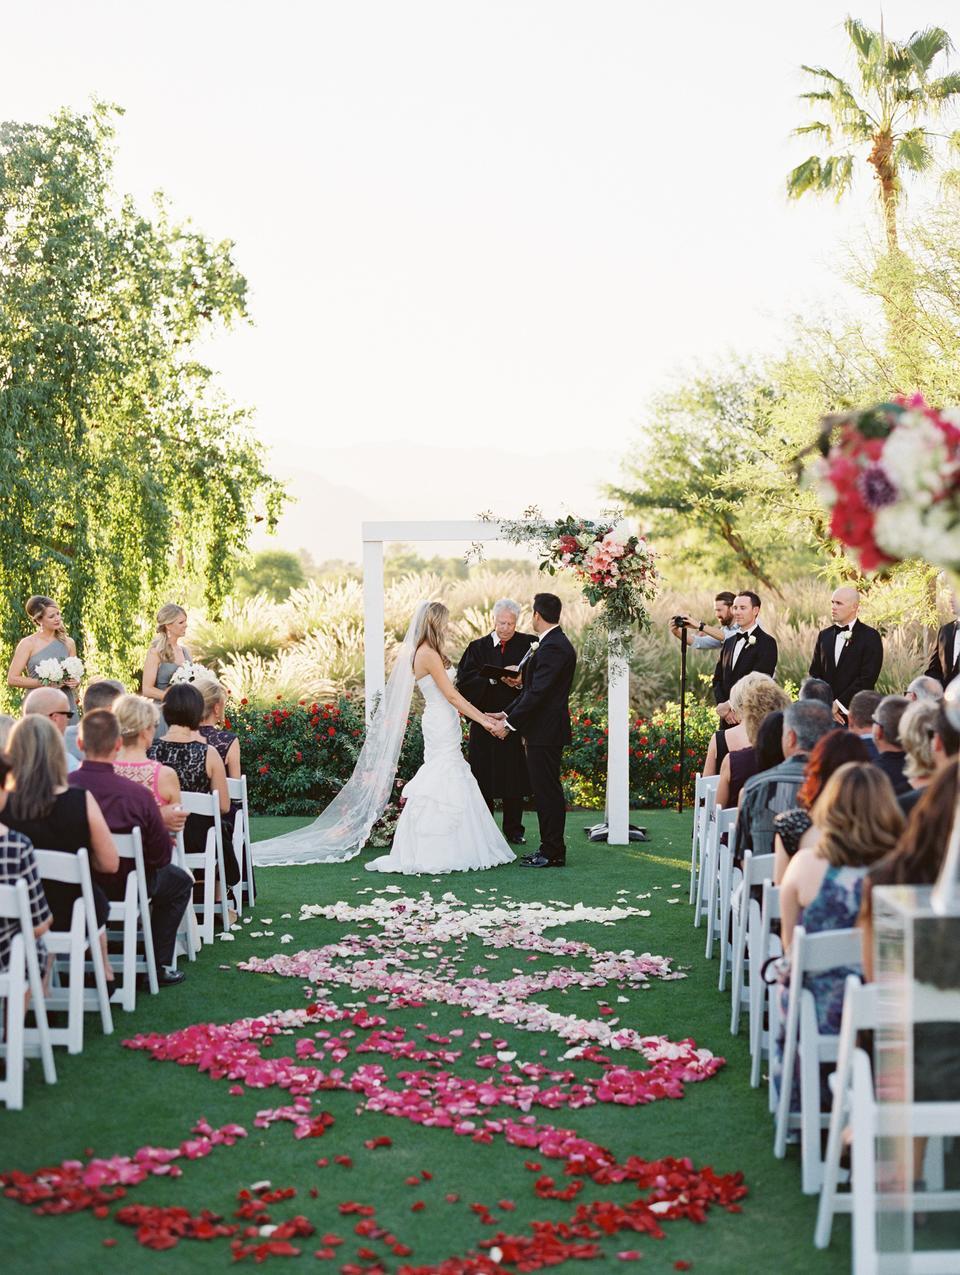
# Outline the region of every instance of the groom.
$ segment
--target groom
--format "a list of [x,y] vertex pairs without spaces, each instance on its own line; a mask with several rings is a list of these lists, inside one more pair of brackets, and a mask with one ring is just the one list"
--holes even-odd
[[560,627],[561,601],[554,594],[538,593],[533,600],[533,628],[539,642],[532,654],[521,662],[523,690],[508,711],[490,715],[498,720],[500,726],[493,732],[502,740],[513,730],[523,737],[530,780],[539,821],[540,850],[519,860],[522,866],[545,868],[564,866],[566,854],[564,836],[566,803],[560,776],[562,750],[571,740],[569,694],[576,665],[576,652]]

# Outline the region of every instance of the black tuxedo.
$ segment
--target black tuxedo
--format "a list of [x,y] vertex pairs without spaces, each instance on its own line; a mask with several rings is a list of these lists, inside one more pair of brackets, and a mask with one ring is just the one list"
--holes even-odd
[[[735,634],[723,643],[713,678],[713,692],[717,704],[728,701],[733,686],[749,672],[760,672],[773,676],[777,668],[778,648],[776,640],[761,629],[758,625],[749,636],[757,639],[752,644],[741,634]],[[739,643],[742,649],[734,667],[733,657]]]
[[566,803],[560,776],[563,747],[571,741],[569,694],[576,666],[576,651],[558,626],[542,636],[539,647],[524,666],[522,692],[508,711],[507,722],[523,737],[529,774],[537,810],[541,840],[540,854],[555,862],[564,862],[566,851],[564,838]]
[[958,621],[954,621],[941,627],[938,633],[936,646],[926,670],[926,676],[934,678],[945,687],[952,679],[960,674],[960,668],[954,660],[953,654]]
[[[512,734],[505,741],[499,741],[478,723],[470,722],[468,754],[470,766],[489,808],[493,810],[495,798],[502,798],[504,834],[513,841],[523,837],[523,798],[532,791],[520,734]],[[500,682],[493,683],[481,673],[485,664],[503,667],[518,665],[529,650],[535,638],[516,631],[502,652],[499,643],[489,635],[469,643],[459,665],[456,680],[457,689],[475,706],[485,712],[508,711],[520,693]]]
[[819,633],[809,671],[810,676],[826,681],[831,687],[834,698],[847,708],[857,691],[874,689],[882,668],[883,658],[882,638],[877,630],[858,621],[853,624],[849,639],[844,643],[838,663],[834,658],[839,626],[833,625]]

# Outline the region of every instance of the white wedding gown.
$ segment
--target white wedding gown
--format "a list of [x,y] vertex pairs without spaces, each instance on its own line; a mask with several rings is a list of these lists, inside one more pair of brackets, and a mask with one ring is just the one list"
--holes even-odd
[[490,813],[462,751],[460,715],[440,691],[429,674],[417,682],[427,704],[422,719],[425,762],[403,790],[405,803],[398,821],[390,854],[369,862],[364,866],[371,871],[411,874],[436,874],[489,868],[515,861],[515,857]]

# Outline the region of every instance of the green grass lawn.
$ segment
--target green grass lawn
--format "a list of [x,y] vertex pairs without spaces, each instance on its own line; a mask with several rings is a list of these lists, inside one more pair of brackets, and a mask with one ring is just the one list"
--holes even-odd
[[[164,1032],[202,1021],[222,1022],[305,1003],[299,980],[239,971],[239,960],[330,943],[354,928],[328,920],[297,920],[299,904],[349,900],[361,889],[399,883],[407,893],[455,891],[466,901],[489,899],[476,888],[520,901],[542,899],[610,906],[620,888],[651,896],[640,904],[652,915],[620,922],[615,929],[584,923],[561,933],[603,947],[670,955],[689,977],[626,992],[630,1003],[617,1005],[622,1025],[680,1040],[689,1036],[728,1062],[714,1078],[687,1086],[684,1098],[628,1108],[601,1104],[571,1112],[540,1112],[537,1119],[567,1127],[611,1149],[618,1157],[686,1156],[719,1172],[744,1171],[750,1192],[739,1215],[713,1210],[705,1224],[667,1222],[665,1241],[620,1233],[604,1246],[608,1259],[581,1269],[628,1268],[613,1256],[621,1249],[642,1249],[644,1271],[671,1271],[679,1258],[706,1272],[837,1272],[849,1270],[849,1222],[838,1220],[832,1250],[821,1254],[812,1245],[816,1200],[801,1195],[796,1151],[783,1162],[774,1159],[765,1090],[749,1089],[746,1035],[729,1035],[729,995],[717,993],[717,963],[703,960],[703,930],[693,930],[687,899],[689,818],[649,811],[638,817],[650,829],[650,843],[621,849],[588,844],[581,830],[597,816],[577,813],[569,818],[569,864],[563,872],[532,872],[514,867],[440,880],[372,877],[361,869],[370,853],[340,866],[261,870],[254,923],[241,926],[236,940],[204,949],[184,985],[141,998],[132,1016],[115,1008],[115,1034],[104,1039],[94,1014],[86,1017],[87,1046],[79,1058],[56,1051],[59,1084],[45,1087],[38,1060],[31,1063],[23,1112],[0,1111],[0,1168],[28,1170],[76,1157],[130,1153],[143,1144],[177,1146],[201,1116],[216,1126],[235,1120],[249,1131],[248,1139],[184,1166],[181,1179],[152,1178],[130,1191],[126,1202],[208,1208],[231,1219],[239,1189],[261,1179],[297,1188],[298,1197],[274,1208],[274,1220],[302,1212],[323,1232],[346,1237],[328,1271],[357,1260],[352,1218],[339,1216],[338,1205],[346,1199],[376,1205],[378,1220],[415,1251],[409,1262],[427,1263],[467,1252],[492,1233],[468,1207],[514,1199],[517,1211],[497,1215],[504,1230],[519,1234],[532,1219],[566,1219],[581,1200],[632,1198],[630,1189],[588,1186],[575,1203],[537,1200],[523,1152],[496,1139],[491,1146],[380,1114],[357,1114],[357,1097],[339,1091],[317,1094],[314,1108],[330,1111],[336,1122],[323,1139],[294,1140],[290,1124],[254,1129],[255,1112],[290,1100],[277,1089],[229,1095],[230,1083],[121,1047],[136,1032]],[[1,1208],[4,1272],[224,1271],[233,1265],[228,1241],[193,1242],[159,1253],[140,1247],[129,1228],[85,1214],[37,1218],[22,1206],[5,1200]],[[555,1038],[462,1018],[459,1010],[443,1005],[388,1013],[389,1025],[425,1022],[436,1032],[464,1025],[505,1037],[519,1057],[555,1063],[566,1047]],[[551,1008],[594,1018],[598,1000],[616,1000],[618,989],[575,988],[546,997]],[[255,835],[265,837],[306,821],[260,819]],[[471,939],[462,968],[489,961],[489,952]],[[404,1180],[426,1168],[434,1178],[415,1191]],[[302,1239],[302,1263],[313,1265],[317,1238]],[[389,1135],[390,1149],[364,1150],[365,1139]],[[469,1049],[454,1070],[472,1073]],[[507,976],[513,963],[504,951],[498,969]],[[332,1163],[341,1153],[354,1159],[349,1169]],[[335,991],[339,1001],[360,999],[355,993]],[[280,948],[283,932],[293,933],[295,942]],[[317,1156],[330,1157],[330,1167],[316,1168]],[[461,1203],[446,1203],[447,1192],[459,1193]],[[393,1075],[405,1065],[383,1060]],[[250,937],[268,928],[274,937]]]

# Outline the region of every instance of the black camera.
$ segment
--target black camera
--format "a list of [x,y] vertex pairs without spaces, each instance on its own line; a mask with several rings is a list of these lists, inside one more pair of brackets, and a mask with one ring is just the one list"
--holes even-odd
[[683,628],[688,627],[689,623],[682,614],[672,617],[672,627]]

